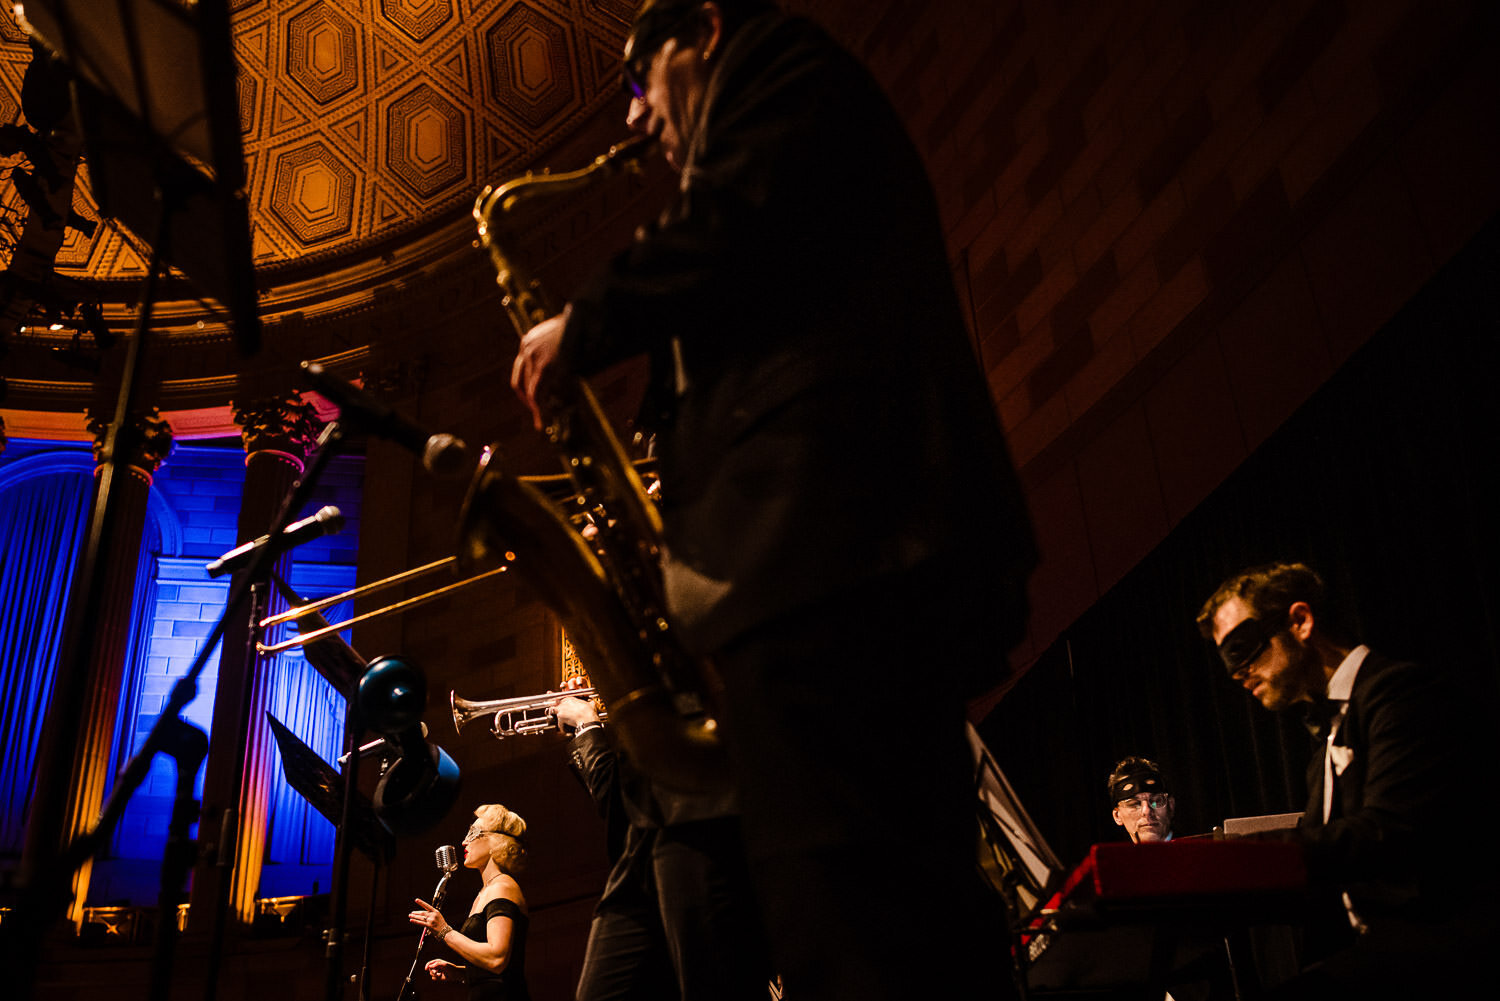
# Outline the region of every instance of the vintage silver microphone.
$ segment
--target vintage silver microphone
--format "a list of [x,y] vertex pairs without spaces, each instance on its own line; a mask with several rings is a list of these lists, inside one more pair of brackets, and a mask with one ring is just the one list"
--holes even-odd
[[[461,859],[459,849],[451,845],[443,845],[435,850],[435,863],[442,873],[432,898],[432,906],[440,911],[448,880],[460,867]],[[429,935],[429,929],[423,927],[411,967],[395,1001],[404,1001],[409,991],[419,963],[421,954]]]

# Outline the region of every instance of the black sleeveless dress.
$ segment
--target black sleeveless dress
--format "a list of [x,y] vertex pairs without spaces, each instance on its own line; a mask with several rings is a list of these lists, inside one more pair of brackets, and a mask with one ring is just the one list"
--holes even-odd
[[502,972],[494,974],[471,963],[465,964],[464,975],[469,1001],[531,1001],[525,975],[525,954],[529,918],[513,900],[498,898],[489,902],[482,912],[470,914],[460,929],[462,935],[480,942],[487,941],[487,927],[490,920],[497,916],[509,917],[513,924],[509,962]]

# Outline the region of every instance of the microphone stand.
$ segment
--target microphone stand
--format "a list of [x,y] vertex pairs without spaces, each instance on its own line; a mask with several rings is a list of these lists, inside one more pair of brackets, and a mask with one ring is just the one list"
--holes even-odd
[[[197,805],[189,798],[207,746],[201,731],[182,719],[180,713],[198,694],[197,680],[218,645],[231,616],[242,613],[253,581],[264,576],[272,557],[270,546],[258,551],[243,575],[233,582],[224,612],[209,633],[189,670],[176,682],[144,745],[123,768],[97,822],[40,866],[23,887],[14,922],[6,921],[3,941],[8,968],[15,972],[20,998],[31,994],[43,935],[67,905],[70,875],[106,844],[132,795],[146,779],[152,757],[159,751],[174,757],[178,765],[178,788],[162,875],[161,901],[172,900],[186,878],[181,866],[191,855],[187,834]],[[166,1001],[176,935],[175,908],[159,916],[153,979],[151,998]],[[292,514],[307,502],[332,449],[321,446],[300,482],[296,484],[270,529],[273,536],[284,529]],[[212,936],[208,959],[207,997],[214,997],[223,943],[222,919]],[[343,434],[336,421],[325,427],[320,446],[339,441]]]
[[[358,779],[360,762],[359,739],[365,729],[353,691],[346,700],[344,754],[339,760],[343,767],[343,793],[339,822],[336,828],[334,864],[332,869],[331,902],[328,928],[324,931],[325,951],[325,1001],[336,1001],[345,989],[343,949],[347,916],[348,880],[353,847],[349,834],[358,793]],[[371,897],[368,909],[362,969],[358,975],[360,1001],[368,1000],[369,950],[375,902],[374,892],[378,875],[378,862],[371,883]],[[382,758],[381,773],[388,765]]]
[[[336,419],[325,426],[303,473],[293,484],[267,533],[273,539],[280,536],[293,517],[310,499],[320,477],[343,440],[344,431]],[[253,595],[248,645],[253,656],[270,568],[277,555],[271,545],[257,551],[242,576],[234,578],[241,590]],[[211,919],[204,1001],[212,1001],[216,996],[228,919],[229,894],[221,890],[215,897],[215,909]],[[219,833],[220,852],[218,862],[219,880],[225,883],[231,878],[236,862],[234,857],[239,825],[238,808],[232,807],[225,811]],[[253,668],[245,672],[240,712],[232,747],[245,748],[250,728],[250,697],[255,673]],[[238,790],[243,785],[245,765],[244,753],[235,754],[231,788]],[[216,629],[215,636],[205,644],[204,651],[211,649],[223,632],[223,624],[238,605],[230,604]],[[340,889],[335,875],[334,893]],[[241,601],[243,595],[232,595]]]
[[[358,990],[359,1001],[370,1001],[370,973],[371,951],[375,918],[375,911],[380,871],[379,862],[371,865],[369,899],[366,909],[366,920]],[[381,763],[382,774],[387,766],[384,758]]]
[[[191,55],[203,55],[203,116],[211,146],[212,182],[170,147],[176,140],[157,128],[142,20],[130,3],[117,3],[122,32],[105,46],[76,29],[89,15],[48,4],[70,69],[73,126],[88,144],[93,191],[103,207],[110,166],[125,144],[93,143],[101,117],[91,115],[83,94],[96,94],[100,103],[117,107],[130,99],[113,88],[130,87],[138,112],[125,112],[123,130],[141,139],[141,148],[129,152],[115,171],[137,195],[154,188],[154,204],[139,211],[132,229],[154,232],[135,328],[128,342],[113,417],[105,437],[92,510],[64,622],[61,653],[39,741],[26,839],[16,880],[19,900],[0,929],[0,959],[12,996],[31,997],[45,938],[70,903],[72,874],[105,846],[131,795],[145,779],[155,753],[172,755],[178,768],[178,787],[161,874],[161,902],[174,908],[159,916],[151,997],[165,999],[176,936],[175,899],[185,879],[184,861],[191,858],[192,791],[207,739],[178,715],[196,694],[196,679],[222,634],[222,618],[186,675],[178,681],[144,744],[121,773],[95,824],[65,842],[69,777],[91,663],[88,633],[96,626],[106,595],[106,561],[122,531],[117,492],[136,433],[130,426],[147,351],[154,308],[169,259],[186,257],[171,246],[171,234],[192,234],[209,214],[195,195],[205,196],[226,230],[246,212],[234,194],[243,184],[243,158],[233,106],[233,64],[227,1],[203,0],[195,8]],[[92,86],[76,71],[118,44],[125,75],[103,89]],[[258,347],[258,327],[252,295],[232,306],[241,355],[253,355]],[[223,262],[229,270],[250,264],[248,233],[242,226],[243,243],[226,231],[220,239],[232,249]],[[182,260],[183,271],[200,273],[197,261]],[[243,601],[243,593],[232,594],[230,608]]]
[[[410,969],[402,986],[395,1001],[404,1001],[411,986],[424,947],[429,936],[430,930],[424,926],[416,950]],[[432,906],[440,910],[446,890],[447,883],[455,870],[444,870],[433,895]]]

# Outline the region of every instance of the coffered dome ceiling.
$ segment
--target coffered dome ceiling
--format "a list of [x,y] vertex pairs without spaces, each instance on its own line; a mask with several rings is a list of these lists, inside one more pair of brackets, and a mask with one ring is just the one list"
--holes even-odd
[[[450,257],[477,264],[470,211],[480,187],[534,165],[578,166],[550,159],[592,122],[607,120],[613,138],[623,137],[623,103],[618,86],[619,53],[637,0],[230,0],[254,262],[268,347],[273,347],[285,319],[295,326],[318,315],[356,312],[397,279]],[[83,281],[101,299],[115,329],[130,329],[129,307],[148,269],[149,248],[139,235],[107,219],[90,236],[70,226],[55,262],[57,275]],[[180,347],[200,346],[202,374],[233,368],[228,328],[181,284],[170,286],[153,324]],[[0,16],[0,122],[23,121],[19,94],[31,51],[6,12]],[[28,335],[11,335],[11,407],[28,388],[15,369],[49,334],[33,327]],[[83,218],[99,219],[85,161],[79,170],[73,204]],[[0,188],[9,219],[24,218],[25,201],[8,182]]]

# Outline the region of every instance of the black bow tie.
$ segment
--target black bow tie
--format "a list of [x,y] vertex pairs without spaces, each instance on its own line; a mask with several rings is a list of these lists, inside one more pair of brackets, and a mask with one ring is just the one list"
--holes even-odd
[[1343,706],[1342,701],[1319,697],[1305,707],[1304,724],[1314,738],[1325,739],[1332,724]]

